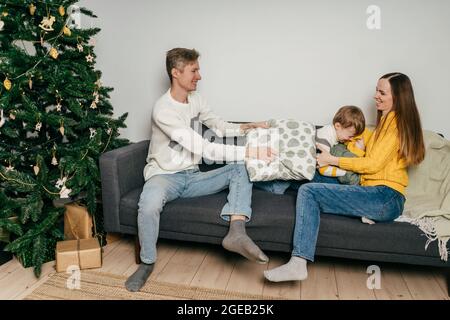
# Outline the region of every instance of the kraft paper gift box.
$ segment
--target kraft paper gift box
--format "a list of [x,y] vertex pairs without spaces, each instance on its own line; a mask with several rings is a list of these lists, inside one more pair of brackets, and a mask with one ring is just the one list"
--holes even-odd
[[58,242],[56,248],[56,272],[65,272],[69,266],[75,265],[82,269],[100,268],[102,265],[102,257],[101,248],[97,239],[95,238],[90,239],[68,240]]
[[92,218],[89,214],[86,207],[79,205],[75,203],[70,203],[72,204],[65,205],[66,209],[64,216],[64,240],[87,239],[92,238],[92,229],[93,225]]

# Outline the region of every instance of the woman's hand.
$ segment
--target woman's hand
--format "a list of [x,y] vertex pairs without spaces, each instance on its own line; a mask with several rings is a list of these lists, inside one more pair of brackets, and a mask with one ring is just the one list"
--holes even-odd
[[256,122],[244,124],[241,124],[240,128],[242,132],[247,133],[249,130],[259,128],[267,129],[270,128],[270,127],[267,121],[263,121],[265,122]]
[[317,165],[319,168],[322,167],[329,165],[338,166],[339,159],[338,158],[338,157],[333,156],[326,150],[321,146],[318,144],[317,143],[317,147],[321,152],[321,153],[317,155]]

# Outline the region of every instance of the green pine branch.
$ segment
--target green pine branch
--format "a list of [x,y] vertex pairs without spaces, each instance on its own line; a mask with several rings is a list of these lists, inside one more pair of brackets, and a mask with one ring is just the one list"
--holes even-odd
[[[73,0],[51,0],[47,1],[17,0],[0,0],[0,19],[5,24],[0,33],[0,107],[4,115],[0,128],[0,227],[11,232],[11,241],[6,248],[17,255],[24,265],[33,266],[36,275],[40,275],[42,263],[54,258],[56,241],[62,240],[61,219],[64,209],[55,207],[54,200],[64,197],[79,199],[85,204],[97,223],[96,232],[99,237],[104,237],[101,209],[100,175],[98,161],[102,153],[128,144],[128,140],[119,138],[119,128],[125,128],[126,114],[114,119],[112,105],[109,100],[112,89],[98,82],[102,77],[101,70],[95,70],[95,47],[88,41],[100,32],[100,28],[70,29],[70,34],[63,29],[68,20],[67,11],[69,6],[79,1]],[[44,31],[40,24],[47,18],[54,17],[53,30]],[[95,14],[87,8],[80,8],[81,14],[95,18]],[[35,11],[31,15],[30,4],[35,5]],[[60,14],[60,6],[65,8],[65,15]],[[88,54],[94,61],[89,63]]]

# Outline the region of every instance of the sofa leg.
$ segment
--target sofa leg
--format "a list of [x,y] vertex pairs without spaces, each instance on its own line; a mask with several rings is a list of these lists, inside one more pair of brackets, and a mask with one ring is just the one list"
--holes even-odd
[[136,234],[135,239],[135,260],[136,264],[140,264],[141,263],[140,254],[141,249],[139,239],[139,238]]

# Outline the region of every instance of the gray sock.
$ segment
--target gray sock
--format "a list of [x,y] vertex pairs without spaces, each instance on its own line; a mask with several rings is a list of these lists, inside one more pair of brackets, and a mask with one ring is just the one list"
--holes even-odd
[[138,268],[127,280],[125,284],[125,286],[128,291],[134,292],[138,291],[143,287],[154,268],[154,264],[149,264],[141,263]]
[[299,281],[307,279],[307,262],[304,258],[292,256],[289,262],[279,267],[269,270],[264,271],[264,275],[266,279],[273,282],[290,281]]
[[245,228],[245,221],[241,220],[235,220],[230,222],[230,228],[228,233],[225,237],[222,242],[222,246],[226,249],[233,252],[240,254],[250,260],[255,261],[259,263],[267,263],[269,259],[254,242],[250,239],[246,233]]

